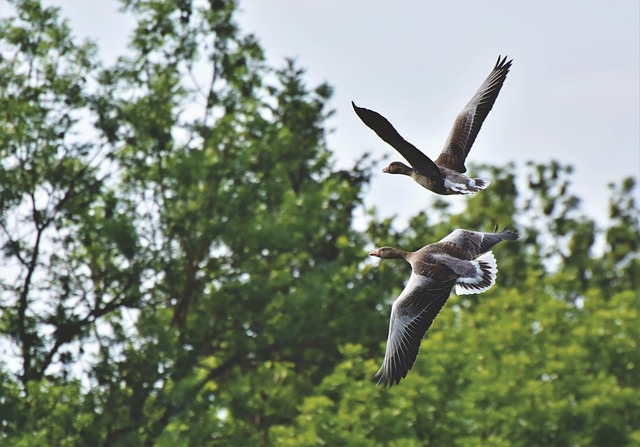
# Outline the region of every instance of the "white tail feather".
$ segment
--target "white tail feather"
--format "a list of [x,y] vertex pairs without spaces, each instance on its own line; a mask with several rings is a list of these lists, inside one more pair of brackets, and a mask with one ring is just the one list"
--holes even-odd
[[464,278],[459,278],[455,288],[457,295],[475,294],[482,293],[490,289],[495,283],[497,271],[497,263],[495,258],[491,251],[490,251],[478,257],[474,262],[478,270],[477,276]]

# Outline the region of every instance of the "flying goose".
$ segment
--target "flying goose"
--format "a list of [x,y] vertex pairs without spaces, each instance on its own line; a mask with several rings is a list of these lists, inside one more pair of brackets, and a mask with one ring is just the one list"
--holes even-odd
[[458,295],[482,293],[490,289],[495,283],[497,268],[496,259],[489,249],[502,240],[516,240],[519,234],[514,230],[505,229],[497,233],[495,228],[493,233],[487,233],[458,229],[438,242],[425,246],[415,252],[407,252],[391,247],[382,247],[372,251],[369,255],[387,259],[405,259],[412,266],[412,273],[404,289],[392,304],[389,329],[385,355],[381,368],[371,379],[378,385],[391,386],[399,383],[413,366],[422,340],[435,318],[446,302],[454,286]]
[[401,174],[410,176],[422,186],[438,194],[446,195],[475,193],[489,186],[489,180],[477,178],[473,179],[466,176],[465,160],[484,121],[494,104],[511,66],[512,60],[507,61],[507,56],[503,58],[498,57],[495,67],[469,102],[458,115],[442,151],[435,162],[401,136],[389,121],[377,112],[356,106],[352,100],[352,105],[359,118],[383,140],[397,150],[411,165],[410,167],[401,162],[393,162],[382,172],[393,174]]

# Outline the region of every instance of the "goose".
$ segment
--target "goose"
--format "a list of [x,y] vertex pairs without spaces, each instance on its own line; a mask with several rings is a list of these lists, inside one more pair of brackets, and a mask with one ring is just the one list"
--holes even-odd
[[490,249],[496,244],[504,240],[518,240],[518,231],[507,229],[497,232],[497,226],[494,232],[489,233],[458,229],[438,242],[427,245],[414,252],[407,252],[391,247],[380,247],[369,254],[384,259],[403,259],[411,265],[412,272],[406,286],[392,304],[388,336],[384,359],[381,367],[371,380],[384,387],[396,385],[406,376],[416,360],[421,342],[433,321],[445,304],[454,286],[457,295],[474,294],[485,292],[495,284],[497,269],[496,259]]
[[466,172],[465,161],[483,123],[496,100],[512,64],[512,60],[507,61],[507,55],[503,59],[499,56],[494,68],[472,98],[457,116],[443,149],[437,159],[433,161],[412,144],[404,139],[387,119],[375,111],[359,107],[352,101],[352,106],[358,117],[384,141],[393,147],[410,163],[411,167],[397,161],[393,162],[383,169],[383,173],[408,175],[423,187],[440,195],[465,194],[475,193],[488,187],[490,183],[489,179],[471,178],[464,174]]

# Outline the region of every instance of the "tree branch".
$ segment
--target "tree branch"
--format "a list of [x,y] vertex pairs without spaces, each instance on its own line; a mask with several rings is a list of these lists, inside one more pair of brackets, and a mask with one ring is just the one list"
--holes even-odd
[[[56,340],[53,347],[47,353],[37,373],[34,378],[39,379],[43,377],[46,370],[52,362],[53,358],[62,346],[72,341],[87,326],[94,323],[97,319],[109,313],[117,308],[131,304],[135,297],[132,298],[116,299],[110,301],[100,308],[95,308],[83,318],[74,322],[66,321],[56,327]],[[121,291],[119,295],[125,295],[126,291],[130,289],[135,284],[136,276],[132,273]]]
[[32,334],[28,333],[26,321],[26,313],[28,306],[28,299],[32,278],[36,268],[39,254],[40,243],[43,229],[38,229],[30,262],[29,263],[19,299],[17,321],[18,329],[18,333],[21,345],[23,360],[23,372],[20,378],[24,386],[25,393],[27,393],[26,386],[31,377],[31,370],[32,354],[31,350],[32,342]]

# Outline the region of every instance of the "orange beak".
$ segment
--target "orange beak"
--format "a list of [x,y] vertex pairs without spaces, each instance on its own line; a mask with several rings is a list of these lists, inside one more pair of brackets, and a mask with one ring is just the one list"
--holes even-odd
[[375,256],[379,257],[379,250],[377,249],[369,253],[370,256]]

